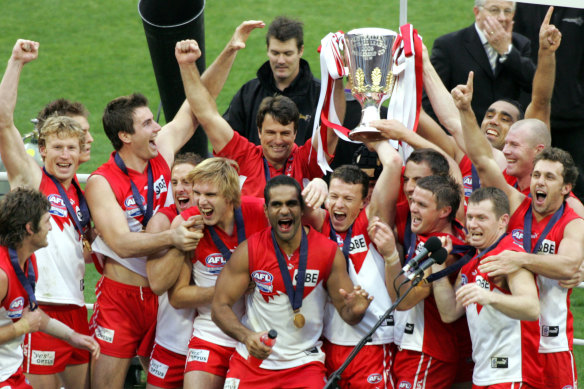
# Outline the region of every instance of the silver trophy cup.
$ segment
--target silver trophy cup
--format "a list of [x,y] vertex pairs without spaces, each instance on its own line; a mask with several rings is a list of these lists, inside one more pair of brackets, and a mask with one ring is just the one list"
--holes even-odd
[[351,90],[352,94],[362,107],[362,116],[359,126],[352,130],[349,134],[350,139],[357,141],[371,141],[384,139],[376,128],[369,126],[369,122],[380,119],[380,107],[382,102],[391,97],[395,82],[392,71],[394,42],[397,36],[396,32],[390,30],[378,28],[361,28],[349,31],[344,37],[346,45],[345,50],[345,63],[349,70],[349,79],[352,85]]

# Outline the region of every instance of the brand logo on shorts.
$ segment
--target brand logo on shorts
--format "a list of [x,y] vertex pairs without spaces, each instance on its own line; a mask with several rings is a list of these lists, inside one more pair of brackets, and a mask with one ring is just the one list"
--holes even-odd
[[499,369],[500,368],[508,368],[508,358],[504,357],[492,357],[491,360],[491,368]]
[[225,380],[223,389],[238,389],[240,381],[239,379],[230,377],[232,378],[226,378]]
[[383,379],[381,374],[379,374],[375,373],[377,374],[372,374],[368,376],[367,381],[368,383],[372,384],[376,384],[382,382]]
[[211,274],[219,274],[221,271],[226,262],[223,257],[220,253],[214,253],[212,254],[211,254],[205,258],[205,262],[208,270]]
[[414,323],[406,323],[404,330],[404,333],[407,334],[413,334],[414,330]]
[[55,361],[55,351],[44,351],[32,350],[31,353],[30,362],[32,365],[47,366],[53,366]]
[[[137,205],[133,195],[129,195],[126,199],[125,198],[124,205],[126,209],[125,212],[128,216],[132,217],[136,217],[142,215],[142,213],[140,209]],[[146,206],[146,202],[143,196],[141,194],[140,196],[143,204],[145,208]]]
[[398,389],[410,389],[412,388],[412,384],[409,382],[405,381],[401,381],[399,384]]
[[273,276],[271,273],[261,270],[252,272],[252,278],[259,290],[264,293],[273,293]]
[[169,366],[160,362],[159,361],[155,359],[151,359],[149,366],[149,373],[159,378],[164,379],[168,370]]
[[559,334],[560,330],[558,326],[552,326],[542,325],[541,330],[541,335],[544,337],[557,337]]
[[523,240],[523,230],[519,229],[514,229],[511,234],[513,239],[515,243],[520,244],[522,244]]
[[8,312],[7,313],[8,317],[12,319],[19,318],[23,315],[22,314],[24,307],[24,297],[18,297],[12,301],[9,306]]
[[98,325],[95,330],[94,336],[99,339],[106,342],[111,343],[113,343],[115,332],[114,330],[105,328]]
[[189,349],[188,351],[187,362],[196,362],[207,363],[209,358],[209,350],[195,349]]
[[51,204],[51,207],[49,211],[50,214],[60,217],[67,217],[67,212],[68,212],[65,204],[63,200],[60,195],[56,194],[52,194],[48,196],[49,203]]

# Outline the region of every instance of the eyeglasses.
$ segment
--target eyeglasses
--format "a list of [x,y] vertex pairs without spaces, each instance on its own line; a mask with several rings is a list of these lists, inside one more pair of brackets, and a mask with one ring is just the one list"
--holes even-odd
[[491,16],[496,17],[500,15],[502,12],[505,17],[511,17],[514,13],[514,9],[512,8],[506,8],[502,9],[498,7],[494,6],[486,8],[482,7],[480,7],[486,10]]

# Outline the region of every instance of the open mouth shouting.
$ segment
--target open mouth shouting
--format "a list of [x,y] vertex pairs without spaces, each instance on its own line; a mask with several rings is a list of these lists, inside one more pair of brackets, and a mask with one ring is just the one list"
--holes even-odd
[[277,225],[278,223],[278,228],[280,232],[285,233],[291,232],[294,224],[294,222],[293,218],[289,217],[284,217],[280,219],[279,219]]
[[185,194],[180,194],[182,195],[177,195],[176,199],[179,207],[181,211],[186,209],[189,207],[190,203],[190,198],[189,196]]

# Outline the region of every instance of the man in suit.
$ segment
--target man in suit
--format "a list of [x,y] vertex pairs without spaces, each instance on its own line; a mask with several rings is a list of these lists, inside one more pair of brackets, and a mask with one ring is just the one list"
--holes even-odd
[[[467,28],[447,34],[436,39],[432,51],[431,62],[448,90],[460,84],[465,84],[469,71],[474,71],[474,85],[477,92],[473,98],[472,107],[478,120],[481,121],[490,104],[502,98],[518,99],[521,91],[530,92],[535,69],[535,65],[530,57],[531,51],[530,41],[522,35],[512,32],[515,3],[511,1],[499,0],[475,0],[473,11],[475,15],[475,23]],[[426,111],[430,112],[430,105],[426,98],[424,104]]]

